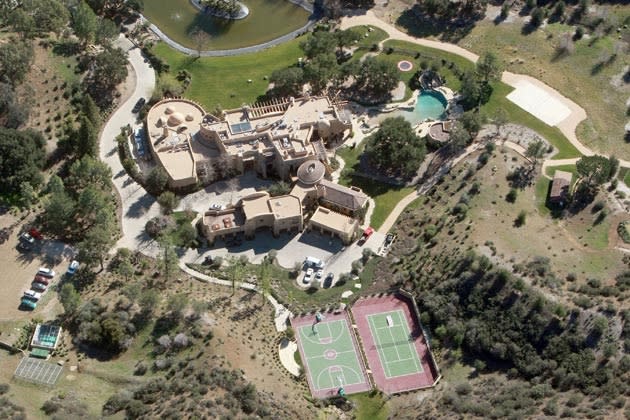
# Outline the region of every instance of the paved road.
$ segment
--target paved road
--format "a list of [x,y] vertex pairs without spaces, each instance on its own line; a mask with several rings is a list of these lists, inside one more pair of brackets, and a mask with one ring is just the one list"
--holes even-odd
[[139,48],[135,47],[128,39],[121,35],[116,42],[117,46],[128,52],[128,59],[135,76],[135,87],[131,95],[111,116],[105,124],[101,133],[100,144],[100,158],[111,167],[113,175],[113,183],[121,198],[122,206],[122,215],[121,219],[122,235],[115,247],[126,247],[132,249],[137,249],[148,255],[154,255],[155,250],[144,235],[144,224],[148,218],[159,214],[159,207],[152,196],[127,175],[119,159],[115,138],[120,132],[120,128],[133,122],[135,117],[131,112],[134,105],[140,97],[149,98],[152,94],[156,83],[155,72],[144,59]]

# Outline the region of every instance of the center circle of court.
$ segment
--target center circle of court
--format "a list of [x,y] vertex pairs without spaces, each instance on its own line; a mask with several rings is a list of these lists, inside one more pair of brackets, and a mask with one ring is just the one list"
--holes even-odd
[[335,350],[331,349],[326,349],[324,353],[324,357],[325,359],[332,360],[336,358],[337,354],[337,353]]
[[400,71],[406,72],[410,71],[413,67],[413,65],[410,61],[404,60],[402,60],[398,62],[397,66]]

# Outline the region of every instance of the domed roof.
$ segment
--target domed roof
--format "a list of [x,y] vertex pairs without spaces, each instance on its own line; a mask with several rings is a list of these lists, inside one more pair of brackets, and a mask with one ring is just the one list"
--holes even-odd
[[317,160],[309,160],[300,165],[297,171],[297,174],[299,181],[307,185],[312,185],[318,183],[324,177],[326,169],[323,163]]
[[176,126],[182,123],[183,122],[185,118],[182,114],[178,112],[174,112],[174,113],[170,115],[167,122],[169,126]]
[[164,113],[168,115],[173,114],[175,111],[175,109],[171,106],[170,105],[166,107]]

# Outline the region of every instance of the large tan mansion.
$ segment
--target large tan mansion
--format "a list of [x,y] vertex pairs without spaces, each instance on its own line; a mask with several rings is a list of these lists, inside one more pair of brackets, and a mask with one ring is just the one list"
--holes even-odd
[[[345,131],[351,128],[350,113],[334,104],[326,97],[304,98],[272,101],[223,112],[222,118],[207,114],[200,105],[186,99],[168,99],[158,102],[148,113],[146,122],[151,152],[158,164],[164,168],[169,177],[169,187],[178,189],[213,180],[216,174],[223,176],[254,170],[265,178],[273,173],[282,179],[297,181],[288,195],[272,197],[266,192],[253,193],[225,209],[207,211],[198,223],[202,232],[211,244],[217,239],[242,234],[249,239],[261,228],[270,229],[275,236],[287,231],[315,230],[341,238],[345,243],[351,242],[358,233],[360,220],[370,198],[359,189],[342,186],[328,180],[330,172],[327,162],[325,142],[343,137]],[[305,214],[311,215],[305,222]]]
[[326,96],[270,101],[223,112],[221,119],[206,113],[200,105],[185,99],[165,99],[153,106],[148,113],[146,123],[150,150],[156,161],[168,174],[170,187],[176,189],[213,181],[218,173],[224,177],[228,173],[241,173],[248,170],[256,170],[261,176],[266,177],[274,172],[280,178],[287,180],[296,173],[298,167],[306,160],[315,159],[327,162],[324,142],[343,136],[345,130],[351,129],[350,112],[332,103]]

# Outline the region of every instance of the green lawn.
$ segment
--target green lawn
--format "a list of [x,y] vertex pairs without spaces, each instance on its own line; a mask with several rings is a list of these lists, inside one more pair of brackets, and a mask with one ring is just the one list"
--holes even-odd
[[188,70],[192,76],[192,82],[184,95],[202,105],[209,111],[220,105],[224,109],[235,108],[247,103],[252,103],[256,101],[257,97],[265,93],[269,83],[264,77],[269,77],[273,71],[297,63],[298,58],[304,55],[298,45],[304,38],[299,38],[257,53],[226,57],[206,57],[198,58],[186,56],[174,50],[164,43],[159,43],[154,46],[153,50],[157,56],[166,61],[170,66],[171,75],[181,70]]
[[574,177],[572,181],[574,184],[577,179],[577,174],[576,165],[574,164],[569,164],[571,165],[567,165],[551,166],[547,167],[544,174],[550,177],[553,177],[556,171],[559,170],[572,173]]
[[[388,34],[384,31],[382,29],[367,25],[365,26],[357,26],[349,28],[349,30],[358,34],[362,37],[353,45],[363,49],[370,49],[374,44],[378,44],[382,41],[388,38]],[[369,31],[368,28],[372,28],[372,31]],[[365,34],[369,35],[366,38]]]
[[[523,110],[505,97],[514,89],[510,86],[500,82],[493,85],[494,90],[490,101],[481,107],[481,111],[491,118],[501,107],[508,113],[509,121],[518,124],[531,128],[552,143],[560,151],[553,157],[559,159],[579,157],[580,153],[557,128],[549,126],[532,115]],[[417,65],[423,60],[441,62],[445,59],[446,65],[441,68],[440,73],[446,78],[447,86],[455,91],[460,90],[461,82],[449,67],[449,63],[453,63],[461,72],[474,69],[474,64],[461,56],[435,49],[417,45],[406,41],[389,40],[384,43],[384,47],[391,47],[397,50],[390,57],[397,62],[402,56],[401,49],[408,52],[406,59],[415,53],[419,53],[420,57],[412,61]],[[389,55],[383,54],[384,58]]]
[[523,110],[505,97],[514,89],[512,87],[501,82],[493,84],[494,90],[490,101],[481,107],[481,111],[485,113],[490,118],[495,115],[498,109],[502,108],[508,113],[508,121],[528,127],[542,136],[558,149],[558,153],[552,157],[558,159],[573,158],[582,156],[579,152],[560,131],[558,128],[549,126],[532,115]]
[[[492,51],[503,61],[506,70],[516,73],[528,74],[544,82],[576,102],[586,110],[588,118],[578,126],[577,135],[580,141],[587,146],[606,154],[613,153],[622,158],[630,158],[630,144],[623,141],[623,126],[626,120],[624,104],[629,94],[620,80],[628,63],[623,54],[612,55],[620,38],[628,38],[628,28],[614,22],[623,22],[630,17],[630,9],[626,6],[600,4],[596,13],[605,16],[603,26],[610,24],[615,28],[620,27],[620,32],[614,30],[599,37],[592,35],[575,42],[573,53],[558,57],[556,48],[560,40],[565,34],[575,32],[575,27],[558,23],[550,24],[530,34],[522,34],[521,29],[522,23],[502,23],[498,25],[487,21],[477,22],[473,29],[457,44],[478,54],[482,54],[487,51]],[[606,65],[602,66],[597,64],[611,57]]]
[[388,411],[386,402],[383,397],[379,392],[368,392],[364,393],[360,393],[349,396],[349,399],[356,404],[356,408],[355,415],[357,420],[386,420],[388,417]]
[[355,170],[358,166],[358,160],[365,146],[361,145],[353,149],[344,147],[337,150],[337,154],[345,161],[345,166],[340,178],[339,183],[347,186],[355,186],[360,188],[374,200],[375,206],[370,223],[373,228],[378,229],[389,215],[398,202],[404,197],[414,191],[414,187],[405,187],[392,185],[376,181],[356,174]]

